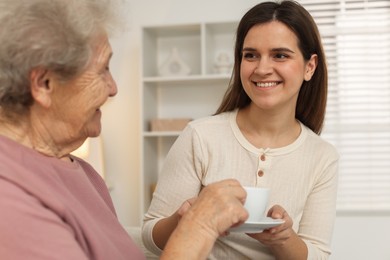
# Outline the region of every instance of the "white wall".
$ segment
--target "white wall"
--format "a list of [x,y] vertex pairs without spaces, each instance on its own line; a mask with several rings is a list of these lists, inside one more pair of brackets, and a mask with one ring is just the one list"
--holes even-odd
[[336,221],[332,244],[333,252],[330,260],[390,260],[390,214],[375,214],[369,215],[360,213],[358,214],[347,213],[349,214],[338,214]]
[[[140,26],[147,25],[154,25],[166,23],[182,23],[238,20],[249,8],[259,2],[250,0],[199,0],[195,1],[183,0],[146,0],[140,1],[128,0],[128,11],[127,20],[129,28],[126,33],[122,33],[111,40],[114,53],[111,65],[111,70],[118,84],[119,92],[117,96],[109,101],[103,108],[103,128],[102,135],[105,157],[105,171],[108,182],[113,186],[112,195],[119,219],[123,225],[128,226],[140,225],[140,152]],[[390,246],[385,242],[390,241],[390,216],[360,216],[345,215],[337,217],[333,243],[334,252],[331,260],[364,260],[368,259],[377,260],[390,260]]]

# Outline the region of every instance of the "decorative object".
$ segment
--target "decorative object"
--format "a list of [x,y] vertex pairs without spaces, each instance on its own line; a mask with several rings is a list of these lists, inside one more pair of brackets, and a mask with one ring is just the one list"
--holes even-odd
[[232,68],[232,64],[230,56],[227,52],[223,51],[222,51],[218,53],[216,57],[214,66],[215,70],[216,73],[223,74],[227,74],[231,72]]
[[191,70],[190,68],[181,58],[176,47],[173,47],[170,55],[166,61],[160,66],[159,71],[160,76],[185,76],[190,74]]
[[153,131],[182,131],[191,120],[192,119],[186,118],[179,118],[177,119],[154,119],[150,121],[150,130]]

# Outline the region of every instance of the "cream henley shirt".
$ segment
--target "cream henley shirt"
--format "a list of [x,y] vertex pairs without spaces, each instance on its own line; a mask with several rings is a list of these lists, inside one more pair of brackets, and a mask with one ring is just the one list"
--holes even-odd
[[[269,208],[276,204],[282,205],[293,220],[293,229],[304,241],[307,245],[309,254],[307,259],[328,259],[331,251],[330,246],[335,217],[338,163],[339,156],[335,148],[302,124],[300,136],[292,143],[284,147],[273,149],[263,149],[254,147],[241,133],[236,122],[237,110],[195,120],[190,123],[177,139],[166,157],[150,207],[144,218],[143,233],[143,239],[146,247],[157,254],[162,252],[154,243],[152,237],[152,231],[155,224],[161,219],[169,216],[175,212],[184,201],[197,195],[204,186],[223,179],[232,178],[239,180],[242,185],[247,186],[270,187]],[[208,259],[275,259],[266,246],[244,234],[233,233],[218,239]]]

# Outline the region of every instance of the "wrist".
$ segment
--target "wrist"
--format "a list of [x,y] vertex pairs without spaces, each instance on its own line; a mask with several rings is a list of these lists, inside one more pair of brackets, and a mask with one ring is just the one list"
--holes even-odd
[[198,237],[201,237],[206,240],[215,242],[214,241],[219,237],[219,234],[214,230],[207,225],[206,221],[203,221],[197,217],[197,215],[192,212],[189,212],[186,214],[179,220],[178,227],[182,228],[190,232]]
[[307,259],[307,250],[308,250],[305,242],[293,231],[292,230],[292,235],[287,240],[280,244],[276,244],[269,247],[270,249],[273,253],[276,259],[290,260],[291,259],[297,260],[298,259]]
[[[200,226],[198,222],[192,220],[190,216],[186,217],[183,217],[179,222],[176,228],[171,235],[160,259],[162,260],[171,259],[184,259],[191,260],[206,259],[211,251],[215,241],[216,237],[209,232],[204,229],[204,227]],[[187,249],[191,248],[191,250]]]

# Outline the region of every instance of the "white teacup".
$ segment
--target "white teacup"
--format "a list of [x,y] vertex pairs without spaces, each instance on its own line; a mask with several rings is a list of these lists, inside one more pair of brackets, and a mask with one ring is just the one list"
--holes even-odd
[[246,223],[260,222],[261,220],[265,218],[266,212],[265,212],[268,205],[269,193],[269,188],[255,187],[244,187],[245,191],[246,189],[247,195],[246,200],[244,206],[246,210],[247,210],[249,214],[249,218],[247,219]]

